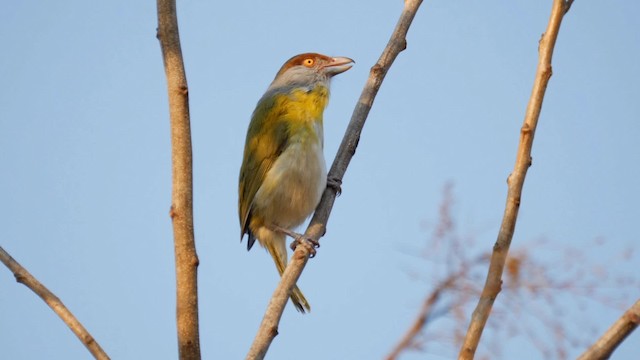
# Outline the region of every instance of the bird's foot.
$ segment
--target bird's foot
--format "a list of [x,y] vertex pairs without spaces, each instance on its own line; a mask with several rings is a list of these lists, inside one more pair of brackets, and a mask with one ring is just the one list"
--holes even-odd
[[336,192],[337,196],[339,196],[340,195],[342,191],[341,187],[342,183],[341,179],[337,177],[328,177],[327,180],[327,187],[333,188]]
[[317,251],[315,250],[321,246],[318,241],[310,237],[306,237],[303,235],[299,235],[299,237],[294,238],[294,241],[290,244],[291,249],[295,251],[297,247],[301,245],[303,246],[307,246],[309,251],[309,258],[315,258]]

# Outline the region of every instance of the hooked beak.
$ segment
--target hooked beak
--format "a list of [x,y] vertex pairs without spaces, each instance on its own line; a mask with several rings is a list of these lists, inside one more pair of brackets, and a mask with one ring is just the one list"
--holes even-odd
[[328,64],[324,65],[323,69],[327,76],[331,77],[344,72],[350,69],[356,61],[346,57],[334,57]]

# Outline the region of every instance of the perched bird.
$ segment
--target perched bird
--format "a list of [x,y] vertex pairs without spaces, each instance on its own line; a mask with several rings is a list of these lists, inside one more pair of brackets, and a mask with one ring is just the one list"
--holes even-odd
[[[248,233],[247,250],[251,249],[256,239],[271,255],[281,276],[287,264],[286,235],[299,237],[292,230],[303,222],[315,209],[327,184],[327,174],[323,151],[323,112],[328,103],[331,77],[346,71],[352,67],[354,60],[344,57],[331,57],[314,53],[305,53],[293,57],[282,66],[271,84],[257,104],[248,127],[243,160],[239,177],[239,217],[241,229],[241,240]],[[289,296],[299,312],[310,311],[310,306],[297,285]]]

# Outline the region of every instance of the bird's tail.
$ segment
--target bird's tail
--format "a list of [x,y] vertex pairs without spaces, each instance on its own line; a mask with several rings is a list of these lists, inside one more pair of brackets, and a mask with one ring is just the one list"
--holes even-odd
[[[283,234],[281,239],[279,238],[275,241],[267,241],[264,245],[269,252],[273,259],[281,277],[287,264],[287,259],[286,242]],[[292,290],[290,297],[291,301],[299,312],[304,313],[310,311],[310,305],[301,291],[296,285]],[[282,235],[279,234],[276,236],[280,237]]]

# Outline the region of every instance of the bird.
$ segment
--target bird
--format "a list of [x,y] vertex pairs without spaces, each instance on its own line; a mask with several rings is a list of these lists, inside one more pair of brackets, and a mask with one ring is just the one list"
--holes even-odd
[[[281,277],[287,264],[286,235],[294,237],[296,242],[304,239],[292,230],[303,223],[315,209],[327,185],[327,173],[323,150],[323,113],[329,99],[330,82],[333,77],[350,69],[355,62],[347,57],[332,57],[316,53],[305,53],[294,56],[284,63],[255,107],[248,127],[239,179],[239,196],[238,207],[242,242],[244,234],[248,234],[247,251],[251,249],[257,239],[261,246],[269,252]],[[299,288],[295,286],[289,296],[296,309],[302,313],[311,309],[308,302]]]

